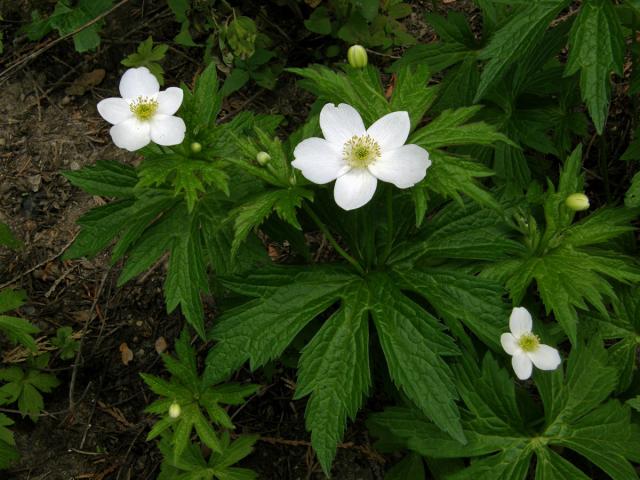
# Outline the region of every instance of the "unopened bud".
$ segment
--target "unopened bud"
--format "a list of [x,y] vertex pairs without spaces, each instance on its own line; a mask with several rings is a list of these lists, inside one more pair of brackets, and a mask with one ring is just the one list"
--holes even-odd
[[181,413],[181,407],[179,403],[175,402],[174,402],[170,405],[168,413],[170,417],[175,419],[179,417]]
[[368,56],[366,51],[364,47],[360,45],[352,45],[348,50],[347,56],[349,64],[354,68],[363,68],[367,66],[368,62]]
[[192,144],[191,142],[190,148],[193,153],[197,153],[201,152],[202,148],[202,145],[198,142],[193,142]]
[[262,166],[266,165],[270,162],[271,158],[271,157],[267,152],[261,151],[256,155],[256,159],[258,163]]
[[566,206],[570,209],[574,211],[582,211],[587,210],[590,206],[589,198],[585,194],[581,193],[575,193],[568,196],[565,201]]

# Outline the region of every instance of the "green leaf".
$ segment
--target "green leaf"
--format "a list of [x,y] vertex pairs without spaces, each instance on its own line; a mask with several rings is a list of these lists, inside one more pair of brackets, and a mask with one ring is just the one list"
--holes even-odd
[[252,230],[260,225],[274,210],[279,217],[297,229],[302,229],[297,219],[296,209],[300,207],[304,199],[311,200],[313,197],[311,191],[298,187],[292,187],[287,189],[273,190],[260,194],[255,198],[234,210],[230,215],[235,219],[234,227],[235,235],[232,246],[231,254],[235,256],[241,244]]
[[14,422],[4,414],[0,413],[0,470],[7,469],[14,462],[19,459],[19,454],[15,446],[15,442],[13,432],[6,427],[13,425]]
[[627,207],[632,208],[636,208],[640,207],[640,171],[633,176],[631,185],[625,195],[624,203]]
[[128,165],[113,161],[98,160],[95,165],[85,167],[81,170],[64,172],[63,175],[75,186],[80,188],[91,195],[114,197],[130,197],[134,195],[134,188],[138,180],[136,169]]
[[[298,269],[294,267],[274,270],[284,274],[276,277],[279,281],[273,285],[273,275],[268,272],[253,275],[264,295],[223,314],[210,334],[210,338],[218,341],[207,357],[208,381],[223,378],[242,365],[245,361],[250,360],[250,367],[254,369],[279,356],[305,325],[335,302],[346,286],[356,278],[344,271],[319,268]],[[234,284],[226,283],[227,288],[235,290]]]
[[502,300],[503,290],[498,284],[468,274],[446,269],[416,269],[410,270],[397,268],[394,272],[394,277],[398,279],[402,289],[414,291],[424,297],[444,319],[454,334],[462,339],[469,337],[461,327],[460,322],[463,323],[488,345],[499,349],[499,337],[507,327],[509,315],[508,305]]
[[331,31],[331,22],[326,8],[321,6],[313,10],[313,11],[307,20],[304,21],[304,25],[309,31],[323,35],[328,35]]
[[408,455],[402,460],[393,466],[385,475],[384,480],[405,480],[409,479],[416,480],[426,480],[425,472],[422,458],[419,455],[413,454]]
[[158,62],[163,60],[169,47],[165,44],[160,44],[153,47],[153,39],[150,35],[146,40],[140,43],[137,48],[137,52],[131,54],[121,61],[121,64],[130,67],[146,67],[158,79],[160,86],[164,85],[164,70]]
[[585,101],[598,133],[602,134],[608,112],[611,89],[610,76],[612,70],[621,76],[625,42],[613,4],[608,0],[586,0],[582,6],[572,28],[569,41],[569,56],[566,68],[566,75],[572,75],[580,70],[580,87],[583,100]]
[[21,241],[17,238],[14,235],[6,223],[0,222],[0,246],[4,246],[9,248],[13,250],[19,250],[23,245]]
[[15,310],[21,307],[25,303],[27,299],[26,292],[22,290],[14,290],[8,288],[0,291],[0,313],[2,313]]
[[436,97],[437,91],[437,87],[426,87],[431,73],[426,65],[409,65],[399,71],[397,79],[391,100],[391,109],[394,111],[405,111],[409,112],[412,130],[417,126],[422,119],[425,113],[433,103]]
[[532,2],[515,13],[503,27],[495,33],[488,44],[480,53],[480,58],[489,60],[484,68],[475,98],[476,102],[483,98],[485,94],[501,80],[510,67],[515,64],[538,44],[549,24],[562,9],[568,4],[568,0],[543,0]]
[[481,106],[459,108],[455,110],[445,110],[434,120],[422,128],[413,133],[407,142],[417,144],[429,151],[446,146],[475,145],[492,145],[498,142],[503,142],[514,146],[518,146],[501,133],[497,132],[496,127],[483,122],[465,123],[480,111]]
[[343,436],[346,425],[347,418],[354,419],[371,384],[368,346],[369,342],[368,323],[369,292],[366,285],[354,283],[345,294],[342,307],[326,321],[319,331],[303,349],[299,364],[298,381],[295,398],[301,398],[310,394],[306,409],[305,418],[307,429],[311,431],[311,441],[324,471],[328,476],[337,447]]
[[187,321],[201,337],[205,338],[204,321],[204,313],[200,293],[208,291],[208,285],[201,243],[199,223],[194,219],[198,218],[194,214],[189,215],[185,212],[180,230],[182,234],[175,239],[172,247],[167,275],[164,286],[165,299],[168,313],[170,313],[179,305]]
[[19,343],[34,352],[37,351],[37,344],[32,336],[40,331],[37,327],[25,320],[20,318],[0,315],[0,329],[12,343]]
[[398,291],[390,279],[379,275],[375,279],[374,296],[377,300],[372,311],[375,324],[385,356],[391,377],[399,388],[439,427],[461,443],[466,442],[460,421],[460,415],[455,401],[458,397],[452,373],[442,356],[456,354],[457,350],[451,339],[442,332],[442,327],[435,318],[431,317],[421,308]]

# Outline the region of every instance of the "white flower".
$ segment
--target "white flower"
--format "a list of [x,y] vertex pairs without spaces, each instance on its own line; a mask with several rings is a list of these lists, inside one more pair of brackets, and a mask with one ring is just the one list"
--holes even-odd
[[122,98],[116,97],[104,99],[98,103],[97,108],[101,116],[110,123],[114,125],[110,130],[111,137],[117,146],[131,151],[137,150],[145,146],[151,141],[164,146],[176,145],[182,143],[185,135],[186,127],[182,119],[173,115],[179,108],[183,99],[183,91],[179,88],[171,87],[164,91],[159,91],[159,84],[155,76],[145,67],[128,69],[121,78],[119,88]]
[[558,350],[552,347],[540,343],[539,337],[532,333],[532,318],[529,312],[523,307],[515,307],[511,314],[509,324],[511,333],[503,333],[500,338],[502,346],[506,353],[512,356],[512,365],[517,377],[521,380],[526,380],[531,376],[533,365],[542,370],[554,370],[561,364],[561,360]]
[[410,129],[410,120],[407,112],[399,111],[388,114],[379,119],[366,130],[358,112],[348,104],[326,104],[320,114],[320,125],[324,138],[309,138],[296,145],[292,165],[300,170],[307,179],[318,184],[324,184],[335,180],[334,197],[337,204],[345,210],[357,209],[370,201],[375,192],[378,180],[389,182],[402,189],[411,187],[423,179],[430,164],[428,151],[414,144],[405,145]]

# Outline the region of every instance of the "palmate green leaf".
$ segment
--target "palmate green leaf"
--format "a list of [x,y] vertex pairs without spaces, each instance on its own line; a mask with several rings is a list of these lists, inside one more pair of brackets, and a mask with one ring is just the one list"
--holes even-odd
[[566,68],[566,75],[573,75],[580,70],[580,85],[582,97],[586,104],[598,133],[602,134],[608,112],[611,88],[610,81],[610,75],[612,71],[622,76],[622,67],[624,52],[624,39],[619,21],[613,5],[609,0],[587,0],[583,4],[572,28],[569,43],[569,55]]
[[[404,268],[391,274],[371,274],[364,279],[346,269],[335,267],[286,267],[274,268],[223,281],[229,289],[253,299],[224,313],[209,336],[217,342],[207,357],[206,381],[212,383],[223,379],[248,360],[254,369],[279,356],[307,324],[334,305],[338,308],[325,322],[304,352],[300,366],[300,395],[311,394],[307,423],[312,430],[312,442],[326,471],[328,471],[346,419],[354,416],[368,385],[368,374],[363,370],[366,364],[366,326],[368,314],[372,313],[392,380],[440,427],[433,427],[441,436],[456,444],[465,437],[460,427],[453,376],[443,357],[459,354],[455,344],[437,319],[403,294],[402,290],[415,291],[427,299],[456,335],[468,338],[460,322],[464,323],[490,344],[496,344],[500,334],[507,328],[508,310],[501,299],[502,289],[496,285],[467,274],[435,269],[416,272]],[[346,384],[351,388],[345,389],[345,377],[354,379]],[[345,371],[350,366],[356,370]]]
[[126,197],[130,197],[134,195],[134,188],[138,180],[136,170],[131,166],[114,161],[110,161],[98,160],[95,165],[86,167],[80,170],[74,171],[66,171],[63,174],[73,185],[92,195],[115,197],[119,198]]
[[187,126],[189,133],[197,138],[201,134],[206,135],[206,131],[211,127],[220,110],[222,104],[223,94],[218,88],[217,69],[216,62],[211,62],[198,77],[196,81],[193,93],[183,84],[182,87],[184,93],[184,97],[180,112],[181,116],[184,120]]
[[480,58],[489,60],[484,68],[476,95],[475,101],[480,100],[505,74],[510,67],[538,44],[550,23],[560,11],[568,5],[569,0],[541,0],[536,2],[532,2],[517,11],[503,27],[495,33],[488,44],[480,53]]
[[241,244],[247,237],[251,230],[261,225],[266,218],[274,211],[281,219],[298,229],[302,229],[297,219],[296,209],[300,207],[304,199],[313,200],[313,195],[311,191],[300,187],[291,187],[287,189],[272,190],[258,195],[258,196],[231,212],[230,217],[235,219],[234,227],[235,235],[232,245],[231,254],[235,256]]
[[506,136],[496,130],[496,127],[482,122],[466,123],[480,111],[483,106],[473,106],[443,111],[439,116],[424,127],[416,131],[410,136],[408,143],[418,144],[429,151],[447,146],[476,145],[492,145],[500,141],[515,146]]
[[327,67],[320,65],[313,65],[306,68],[290,68],[286,70],[304,77],[299,83],[302,87],[316,95],[321,101],[336,103],[347,103],[356,109],[362,117],[366,125],[370,125],[385,114],[391,112],[390,107],[382,92],[377,70],[372,65],[364,69],[355,69],[347,68],[348,76],[343,73],[335,72]]
[[[387,443],[390,435],[413,451],[428,457],[439,458],[459,458],[472,457],[469,467],[446,477],[461,480],[483,479],[525,480],[529,471],[532,454],[536,455],[536,479],[577,479],[590,478],[576,466],[568,462],[575,456],[564,456],[567,448],[587,458],[616,480],[639,478],[628,460],[637,461],[640,444],[640,436],[631,423],[629,407],[621,405],[617,400],[606,400],[614,387],[615,379],[604,386],[598,381],[607,378],[606,352],[599,341],[595,340],[591,345],[572,350],[565,381],[561,369],[555,372],[536,372],[535,380],[544,403],[545,417],[536,422],[532,403],[515,394],[514,385],[509,379],[510,375],[491,358],[486,358],[479,371],[469,356],[464,358],[460,389],[467,409],[463,410],[463,425],[469,442],[465,445],[441,439],[431,423],[420,417],[420,413],[404,408],[393,408],[372,416],[369,421],[370,430],[374,435],[383,437]],[[597,377],[590,381],[589,375]],[[526,414],[527,422],[522,421]]]
[[460,416],[455,401],[458,397],[452,373],[441,355],[456,355],[458,351],[451,338],[443,333],[441,324],[416,304],[401,294],[387,276],[380,275],[372,279],[372,293],[376,300],[372,310],[375,325],[385,356],[391,377],[399,388],[404,391],[435,424],[461,443],[467,442],[460,423]]
[[152,74],[158,79],[160,86],[164,85],[164,70],[158,62],[163,60],[169,47],[167,44],[160,44],[153,47],[153,39],[151,35],[147,39],[139,44],[135,53],[131,53],[125,58],[121,62],[122,65],[130,67],[147,67]]
[[327,320],[318,332],[303,350],[299,365],[298,382],[295,399],[310,395],[305,414],[306,427],[312,432],[312,443],[325,473],[329,474],[337,445],[342,438],[346,427],[347,418],[354,419],[370,386],[368,314],[370,292],[364,283],[350,285],[349,291],[345,293],[342,307]]

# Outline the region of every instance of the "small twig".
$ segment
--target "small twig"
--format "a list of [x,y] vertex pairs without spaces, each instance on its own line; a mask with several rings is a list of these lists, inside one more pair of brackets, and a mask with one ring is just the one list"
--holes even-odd
[[119,3],[73,31],[54,40],[44,45],[38,49],[13,63],[4,70],[0,76],[0,85],[5,82],[13,71],[18,69],[59,43],[89,27],[101,20],[123,5],[129,2],[129,0],[121,0]]
[[26,275],[30,274],[37,269],[56,259],[62,255],[71,245],[79,235],[80,231],[78,231],[68,243],[63,247],[61,251],[41,262],[24,272],[23,272],[4,284],[0,285],[0,290],[1,290],[13,284],[19,280]]
[[69,415],[73,415],[75,406],[74,397],[74,390],[80,358],[84,341],[89,326],[92,320],[95,318],[94,313],[109,273],[108,269],[104,274],[100,284],[97,290],[87,319],[85,322],[82,332],[82,336],[79,343],[75,358],[70,382],[68,399],[69,397]]

